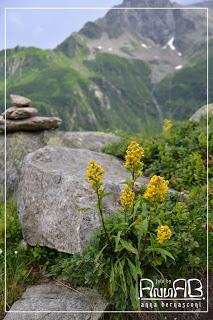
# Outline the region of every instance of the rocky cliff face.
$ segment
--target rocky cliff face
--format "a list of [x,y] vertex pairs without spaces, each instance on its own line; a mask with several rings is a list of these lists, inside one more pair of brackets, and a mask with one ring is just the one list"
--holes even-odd
[[164,45],[170,40],[170,38],[179,34],[187,33],[195,31],[195,22],[185,16],[183,11],[179,10],[166,10],[168,9],[160,10],[149,10],[148,8],[170,8],[174,7],[169,0],[164,0],[158,1],[154,0],[150,1],[145,0],[141,1],[133,0],[124,0],[122,4],[116,8],[124,7],[131,8],[147,8],[146,10],[110,10],[104,18],[97,21],[98,26],[101,26],[103,31],[107,32],[113,38],[113,33],[116,29],[117,34],[114,34],[115,37],[125,32],[130,32],[134,36],[141,40],[145,37],[151,39],[155,44]]
[[[155,0],[149,1],[124,0],[122,4],[117,6],[111,10],[103,17],[94,22],[89,22],[77,33],[70,36],[60,45],[55,49],[72,58],[79,54],[79,50],[85,53],[85,59],[95,59],[97,53],[115,54],[121,57],[145,61],[149,65],[151,72],[151,79],[153,83],[159,83],[165,76],[173,74],[178,70],[188,66],[195,62],[195,56],[206,47],[206,37],[207,19],[206,10],[192,10],[189,6],[187,10],[178,9],[179,5],[168,0],[163,0],[159,1]],[[209,7],[209,40],[211,40],[213,33],[213,22],[212,5],[213,1],[210,1],[207,6]],[[163,10],[155,9],[153,8],[163,8]],[[202,3],[197,6],[203,7]],[[140,11],[139,8],[145,8]],[[126,10],[122,8],[129,8]]]
[[[172,10],[172,8],[178,8],[179,5],[175,4],[168,0],[150,0],[152,1],[144,0],[140,1],[134,0],[124,0],[122,4],[115,7],[107,13],[104,17],[99,19],[95,22],[89,22],[81,29],[79,34],[90,40],[88,44],[92,40],[96,46],[97,42],[93,40],[106,39],[119,39],[118,46],[124,37],[127,45],[129,41],[128,37],[131,35],[135,41],[142,41],[146,40],[144,44],[151,41],[152,45],[157,45],[164,46],[174,37],[174,46],[183,53],[186,54],[191,46],[204,41],[203,37],[205,29],[203,28],[206,23],[206,15],[205,10]],[[70,56],[73,55],[73,51],[74,47],[78,49],[82,46],[81,39],[77,37],[75,34],[65,40],[62,44],[57,47],[57,50],[61,50]],[[212,33],[212,24],[210,22],[209,32],[211,36]],[[98,45],[104,50],[105,50],[105,45]],[[141,54],[136,56],[143,59],[143,55]],[[126,11],[119,8],[128,8]],[[127,10],[135,7],[136,10]],[[166,8],[162,10],[158,10],[157,8]],[[71,42],[76,45],[69,46]],[[139,8],[147,8],[141,11]]]

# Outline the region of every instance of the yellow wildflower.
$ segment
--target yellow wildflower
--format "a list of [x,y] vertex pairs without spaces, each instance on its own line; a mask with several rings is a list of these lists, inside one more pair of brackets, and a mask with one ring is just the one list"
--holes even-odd
[[163,201],[168,190],[168,187],[169,181],[165,180],[164,179],[163,177],[154,175],[150,180],[149,182],[146,190],[143,197],[147,200],[149,200],[152,202],[159,201]]
[[132,141],[128,147],[126,152],[125,159],[125,165],[124,163],[125,168],[133,172],[135,171],[133,170],[138,170],[138,176],[141,176],[142,174],[142,169],[143,163],[141,160],[144,154],[144,150],[136,141]]
[[164,121],[163,128],[163,132],[166,134],[170,131],[173,125],[171,120],[165,119]]
[[134,204],[135,194],[130,187],[126,187],[122,192],[121,196],[120,197],[121,204],[124,209],[133,208]]
[[93,189],[97,188],[98,190],[99,188],[100,190],[103,179],[103,175],[105,174],[105,170],[96,162],[97,161],[91,160],[87,168],[86,172],[86,176],[88,181]]
[[171,238],[172,236],[172,232],[170,228],[166,225],[164,226],[159,226],[156,231],[157,231],[157,239],[160,244],[161,244],[166,240]]

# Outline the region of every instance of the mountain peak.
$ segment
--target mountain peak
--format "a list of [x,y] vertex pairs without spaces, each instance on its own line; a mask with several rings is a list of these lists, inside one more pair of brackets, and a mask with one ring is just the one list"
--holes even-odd
[[182,10],[132,10],[119,10],[120,7],[130,7],[161,8],[172,8],[172,3],[168,0],[144,0],[140,1],[136,0],[124,0],[122,4],[116,7],[118,10],[111,10],[106,14],[104,18],[99,19],[96,23],[96,25],[109,35],[110,38],[115,38],[126,32],[127,32],[139,39],[148,38],[157,44],[164,45],[168,42],[170,38],[182,33],[192,31],[194,30],[194,22],[185,16]]
[[[203,13],[198,11],[188,12],[192,10],[172,10],[174,4],[168,0],[123,0],[123,3],[108,11],[104,17],[99,19],[94,22],[87,22],[79,33],[73,34],[60,45],[56,48],[72,58],[80,55],[89,60],[96,58],[96,52],[112,54],[131,59],[138,59],[151,63],[152,71],[151,75],[153,82],[158,82],[167,74],[184,67],[189,56],[193,53],[196,45],[200,46],[204,41],[204,36],[206,28]],[[158,10],[153,8],[167,8],[167,10]],[[122,8],[136,8],[132,10],[124,9],[119,9]],[[137,10],[137,8],[142,8],[146,9]],[[154,9],[149,10],[150,7]]]
[[168,0],[140,0],[142,1],[134,0],[123,0],[123,3],[119,6],[124,7],[136,7],[134,8],[141,7],[172,7],[172,5],[170,1]]

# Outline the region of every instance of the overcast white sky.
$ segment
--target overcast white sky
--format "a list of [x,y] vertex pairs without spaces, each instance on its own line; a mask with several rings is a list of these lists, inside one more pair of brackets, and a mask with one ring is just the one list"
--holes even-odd
[[[7,48],[12,48],[18,45],[23,46],[33,46],[43,48],[54,48],[73,32],[75,31],[79,31],[87,21],[93,21],[102,16],[108,11],[106,9],[98,10],[35,10],[31,9],[27,10],[18,9],[7,10],[6,28],[7,32]],[[0,31],[0,49],[4,49],[4,8],[7,7],[101,7],[105,7],[109,8],[115,5],[122,3],[122,0],[0,0]],[[198,2],[202,0],[175,0],[182,4],[186,4]]]

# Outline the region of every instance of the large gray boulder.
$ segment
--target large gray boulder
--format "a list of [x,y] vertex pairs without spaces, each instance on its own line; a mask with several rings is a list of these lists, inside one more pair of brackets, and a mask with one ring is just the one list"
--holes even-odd
[[[63,145],[68,147],[75,148],[83,148],[94,151],[100,151],[107,145],[113,142],[117,142],[121,140],[121,138],[112,133],[98,132],[94,131],[88,132],[73,132],[69,131],[67,132],[62,132],[58,133],[57,138],[57,139],[61,139],[63,141]],[[54,132],[48,131],[44,135],[46,142],[47,140],[47,144],[54,144],[54,139],[55,137]]]
[[[7,195],[10,196],[17,189],[17,185],[19,181],[21,167],[24,158],[27,154],[47,145],[55,145],[75,148],[79,148],[83,147],[89,149],[97,151],[101,151],[101,149],[109,143],[120,140],[120,138],[114,134],[98,132],[64,132],[55,130],[57,131],[27,132],[19,132],[7,134],[6,138],[7,142],[6,154],[7,170]],[[5,152],[5,136],[0,134],[0,193],[2,196],[4,188]]]
[[[40,148],[44,146],[43,139],[43,133],[26,133],[19,132],[12,134],[8,134],[6,137],[6,176],[7,196],[10,196],[17,189],[17,185],[19,180],[23,159],[25,155]],[[0,135],[0,193],[2,198],[4,190],[5,168],[5,139],[4,135]]]
[[[14,303],[10,312],[6,315],[5,320],[77,320],[96,320],[100,319],[108,304],[101,297],[96,290],[84,288],[77,288],[76,290],[72,290],[66,287],[52,283],[49,284],[35,285],[28,288],[23,295],[21,299]],[[24,311],[35,311],[32,313],[22,312]],[[16,312],[16,311],[22,311],[20,314]],[[46,312],[35,312],[37,311],[48,311]],[[88,311],[93,311],[93,313],[89,313]],[[94,313],[94,311],[99,311],[98,313]],[[60,311],[64,311],[63,313],[59,313]],[[74,312],[78,310],[78,314]],[[88,313],[82,313],[86,311]]]
[[[207,105],[205,105],[200,108],[191,116],[190,120],[197,121],[201,121],[199,120],[203,117],[207,117]],[[209,117],[211,115],[212,117],[213,113],[213,103],[212,103],[208,105],[208,113]]]
[[[37,244],[53,248],[59,251],[71,253],[81,252],[91,235],[91,233],[99,224],[97,210],[95,206],[96,202],[96,196],[86,180],[85,174],[88,163],[92,159],[98,162],[106,171],[104,182],[107,190],[116,192],[110,198],[106,198],[104,205],[106,214],[110,214],[116,208],[118,195],[123,187],[123,182],[129,175],[119,160],[112,156],[83,149],[75,149],[52,146],[47,146],[27,155],[24,161],[23,169],[18,191],[18,206],[24,239],[31,245]],[[147,183],[146,178],[142,182]]]

